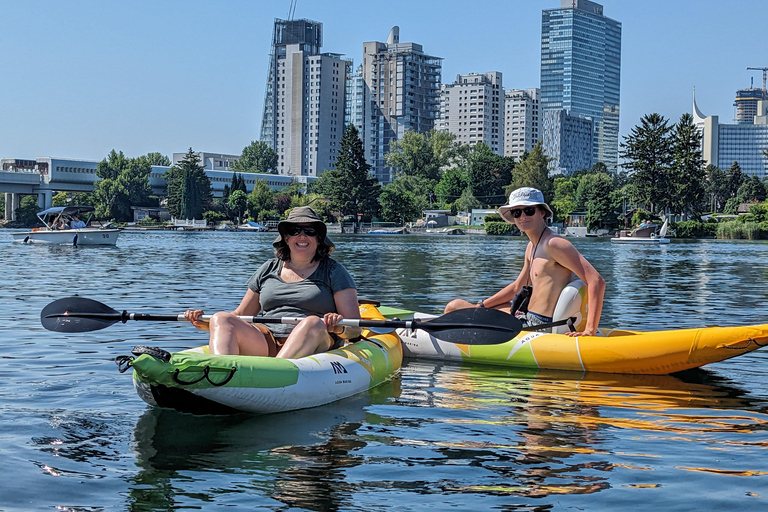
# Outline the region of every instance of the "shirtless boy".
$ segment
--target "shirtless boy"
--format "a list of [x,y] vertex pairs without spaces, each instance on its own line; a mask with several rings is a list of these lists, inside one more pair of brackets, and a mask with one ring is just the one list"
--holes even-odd
[[605,281],[590,263],[564,238],[556,234],[547,227],[547,219],[552,217],[552,211],[545,203],[541,191],[526,186],[510,193],[509,203],[498,210],[505,221],[518,227],[530,240],[526,248],[524,265],[517,279],[492,296],[482,300],[476,305],[462,299],[455,299],[446,306],[445,312],[472,307],[496,308],[511,313],[511,302],[516,294],[526,285],[532,285],[533,289],[524,321],[528,325],[536,325],[551,322],[556,304],[563,289],[572,279],[574,274],[586,284],[588,293],[588,310],[586,326],[584,332],[570,332],[568,336],[594,336],[597,331],[602,308],[605,289]]

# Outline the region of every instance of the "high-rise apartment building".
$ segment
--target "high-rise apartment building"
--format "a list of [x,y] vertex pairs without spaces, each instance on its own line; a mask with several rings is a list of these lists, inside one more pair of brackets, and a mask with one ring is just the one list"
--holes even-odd
[[543,145],[546,155],[550,158],[549,165],[550,174],[558,174],[569,175],[578,170],[591,168],[593,164],[593,121],[586,116],[576,115],[562,109],[544,111],[542,121]]
[[742,89],[737,91],[735,101],[733,105],[736,107],[736,115],[734,119],[738,124],[754,124],[754,116],[758,115],[758,103],[759,101],[768,99],[767,92],[762,89],[751,87],[748,89]]
[[602,162],[610,169],[615,169],[618,161],[620,84],[621,50],[621,23],[603,15],[603,6],[588,0],[561,0],[561,8],[544,10],[542,14],[541,59],[541,110],[566,110],[573,114],[592,118],[594,133],[593,162]]
[[320,53],[322,42],[322,23],[308,20],[277,20],[275,24],[262,123],[261,140],[270,145],[278,154],[278,174],[301,176],[317,176],[325,170],[334,168],[344,128],[345,102],[345,88],[351,62],[341,58],[340,54]]
[[540,101],[540,90],[536,88],[529,88],[524,90],[512,89],[505,91],[504,116],[504,156],[513,157],[519,161],[526,152],[530,152],[541,139],[539,127],[540,123],[539,107]]
[[486,143],[495,154],[503,155],[504,147],[504,130],[503,126],[504,94],[502,83],[502,72],[489,72],[482,74],[457,75],[455,83],[441,85],[440,114],[437,125],[438,130],[454,134],[457,142],[473,146],[479,142]]
[[391,168],[386,165],[385,156],[389,151],[391,141],[398,140],[410,129],[423,133],[435,127],[439,109],[439,96],[442,59],[425,54],[421,45],[414,43],[399,43],[399,26],[391,30],[386,42],[366,42],[363,46],[363,75],[364,85],[365,157],[377,179],[382,183],[392,182]]
[[358,130],[358,134],[361,140],[365,141],[365,134],[364,111],[363,107],[364,95],[363,66],[359,65],[354,72],[347,77],[346,92],[345,130],[347,125],[354,124]]

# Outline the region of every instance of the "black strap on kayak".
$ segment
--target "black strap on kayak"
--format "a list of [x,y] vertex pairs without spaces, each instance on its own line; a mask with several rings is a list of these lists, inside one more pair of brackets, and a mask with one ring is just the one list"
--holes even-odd
[[120,373],[124,373],[126,371],[130,368],[134,358],[133,356],[127,356],[123,355],[115,358],[115,362]]
[[522,331],[535,331],[548,329],[559,326],[563,325],[567,325],[572,333],[576,331],[574,324],[576,317],[570,317],[566,319],[548,323],[531,326],[524,326]]
[[206,365],[203,370],[203,376],[193,381],[184,381],[179,378],[180,370],[176,369],[173,376],[175,382],[181,385],[192,385],[197,383],[205,379],[212,385],[216,387],[224,386],[232,379],[236,372],[237,368],[233,366],[230,370],[229,374],[225,380],[219,383],[213,382],[210,378],[210,366]]

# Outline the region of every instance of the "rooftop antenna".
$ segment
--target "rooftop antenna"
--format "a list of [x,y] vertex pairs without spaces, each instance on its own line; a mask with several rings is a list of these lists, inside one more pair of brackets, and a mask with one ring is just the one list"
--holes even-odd
[[298,0],[291,0],[291,3],[289,8],[288,17],[288,21],[292,21],[294,17],[297,1]]

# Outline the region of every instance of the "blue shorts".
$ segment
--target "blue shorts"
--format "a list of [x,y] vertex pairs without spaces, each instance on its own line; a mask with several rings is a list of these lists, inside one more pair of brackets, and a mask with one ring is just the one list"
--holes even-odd
[[552,318],[528,311],[522,319],[524,326],[533,326],[545,324],[552,322]]

